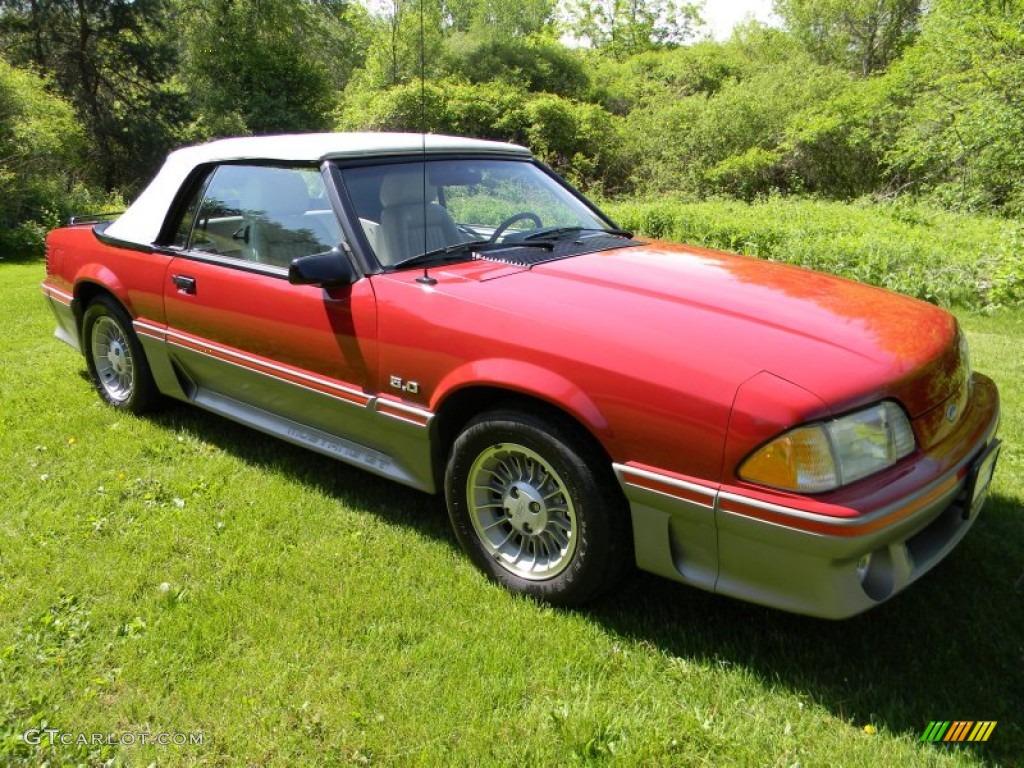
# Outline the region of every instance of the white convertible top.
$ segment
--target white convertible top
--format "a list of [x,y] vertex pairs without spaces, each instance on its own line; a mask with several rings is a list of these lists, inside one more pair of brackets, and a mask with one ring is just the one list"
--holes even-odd
[[396,155],[423,152],[430,154],[450,152],[474,152],[530,157],[530,151],[522,146],[505,143],[440,135],[401,133],[311,133],[223,139],[174,151],[168,157],[161,169],[142,193],[121,216],[110,224],[104,234],[122,241],[144,245],[152,244],[156,239],[171,204],[183,183],[197,166],[209,163],[245,160],[262,160],[292,162],[318,162],[333,158]]

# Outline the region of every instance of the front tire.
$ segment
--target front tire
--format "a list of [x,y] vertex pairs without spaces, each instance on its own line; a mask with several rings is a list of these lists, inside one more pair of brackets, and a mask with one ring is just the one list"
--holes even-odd
[[445,485],[449,514],[456,537],[473,562],[490,578],[511,590],[559,605],[577,605],[600,595],[620,580],[632,559],[630,527],[624,498],[610,471],[608,459],[568,419],[542,418],[526,412],[504,410],[485,413],[470,422],[455,441],[447,467]]
[[139,414],[151,409],[159,396],[149,366],[137,337],[133,331],[130,317],[116,301],[105,295],[100,295],[88,304],[83,317],[82,330],[83,346],[90,377],[99,396],[108,404],[117,409]]

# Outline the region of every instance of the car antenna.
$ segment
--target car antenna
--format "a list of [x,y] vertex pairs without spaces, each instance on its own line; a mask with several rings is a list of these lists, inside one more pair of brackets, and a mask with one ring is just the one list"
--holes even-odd
[[[419,7],[419,23],[420,27],[419,44],[420,106],[420,124],[422,155],[422,187],[423,245],[424,253],[427,249],[427,192],[426,149],[426,109],[425,86],[425,45],[424,2],[421,0]],[[429,286],[436,285],[437,280],[430,276],[426,263],[423,268],[423,274],[415,280],[418,284]]]

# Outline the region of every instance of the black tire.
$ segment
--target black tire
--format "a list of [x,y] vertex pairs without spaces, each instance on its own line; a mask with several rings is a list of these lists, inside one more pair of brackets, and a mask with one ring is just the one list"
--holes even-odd
[[544,417],[512,409],[490,411],[472,420],[454,442],[446,469],[445,488],[449,515],[456,537],[475,565],[489,577],[509,590],[559,605],[577,605],[597,597],[623,579],[633,561],[631,528],[625,499],[612,473],[608,460],[583,431],[567,419]]
[[130,317],[116,300],[106,295],[99,295],[88,304],[82,321],[82,344],[90,377],[99,396],[109,405],[119,410],[140,414],[155,407],[159,396],[148,362],[132,326]]

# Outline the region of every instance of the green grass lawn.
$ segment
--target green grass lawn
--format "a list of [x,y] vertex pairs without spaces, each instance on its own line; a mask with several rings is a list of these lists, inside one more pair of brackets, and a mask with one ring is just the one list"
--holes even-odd
[[[643,575],[605,601],[582,611],[557,610],[517,598],[486,582],[457,551],[441,502],[180,404],[149,418],[128,417],[101,405],[84,376],[84,360],[52,337],[53,321],[39,293],[40,264],[0,265],[0,304],[4,313],[0,374],[0,765],[83,764],[243,766],[368,765],[667,765],[866,766],[1019,764],[1024,758],[1024,487],[1022,477],[1024,312],[964,317],[976,367],[997,379],[1004,399],[1003,450],[991,499],[976,527],[948,560],[903,595],[864,616],[834,624],[731,601]],[[28,746],[20,734],[45,726],[66,733],[203,733],[201,746]],[[925,725],[936,719],[998,720],[989,743],[956,746],[919,743]]]

